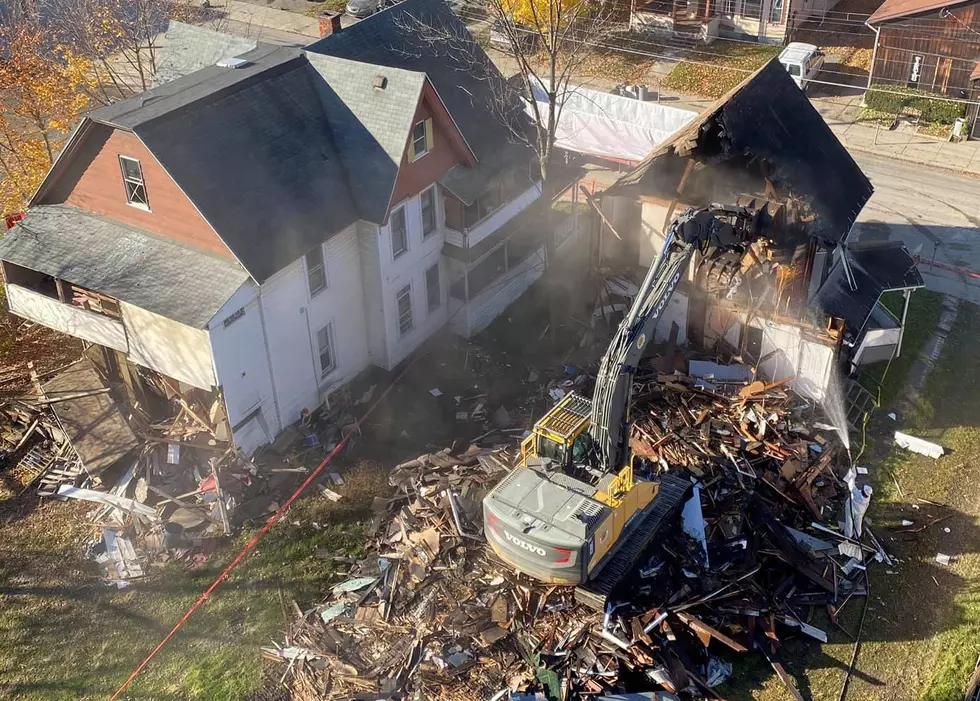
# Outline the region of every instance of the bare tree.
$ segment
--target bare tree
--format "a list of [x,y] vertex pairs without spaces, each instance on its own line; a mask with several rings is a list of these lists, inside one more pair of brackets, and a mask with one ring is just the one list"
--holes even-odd
[[[555,145],[558,127],[566,104],[577,91],[572,81],[589,57],[603,50],[616,27],[612,6],[593,0],[478,0],[478,5],[467,5],[459,12],[468,26],[431,17],[402,14],[396,20],[417,43],[417,50],[433,52],[462,72],[489,86],[485,107],[495,120],[506,128],[512,140],[527,145],[535,155],[542,185],[542,197],[550,202],[564,185],[553,178],[559,161]],[[495,38],[503,38],[508,50],[498,58],[499,71],[485,52],[477,48],[470,31],[485,29],[489,24]],[[559,298],[569,299],[569,295],[556,289],[561,281],[552,280],[548,289],[551,338],[554,343],[559,322]],[[551,267],[558,257],[549,206],[544,223],[547,266]]]
[[[587,59],[605,47],[605,43],[617,25],[612,20],[612,6],[592,0],[479,0],[478,4],[465,5],[460,15],[468,24],[466,32],[456,23],[449,24],[432,17],[401,15],[397,21],[419,42],[419,50],[432,50],[472,77],[490,85],[492,98],[484,105],[492,116],[509,131],[511,138],[530,147],[536,155],[542,181],[548,184],[556,160],[555,139],[563,108],[576,91],[572,81]],[[507,50],[499,55],[496,67],[483,51],[475,51],[470,31],[481,32],[491,26],[494,36],[505,39]]]
[[156,71],[160,41],[171,19],[189,22],[199,22],[207,19],[205,9],[189,0],[49,0],[52,10],[49,14],[52,30],[61,42],[92,62],[96,87],[91,98],[103,104],[147,90],[153,85],[153,76]]

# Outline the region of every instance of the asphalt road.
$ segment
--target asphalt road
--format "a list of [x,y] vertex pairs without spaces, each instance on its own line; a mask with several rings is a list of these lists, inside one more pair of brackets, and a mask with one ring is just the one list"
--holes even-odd
[[980,304],[980,180],[956,173],[863,153],[852,153],[853,157],[871,180],[876,192],[863,210],[850,240],[902,240],[913,254],[917,252],[924,261],[933,260],[944,265],[977,272],[978,279],[921,263],[920,270],[929,289],[953,295]]

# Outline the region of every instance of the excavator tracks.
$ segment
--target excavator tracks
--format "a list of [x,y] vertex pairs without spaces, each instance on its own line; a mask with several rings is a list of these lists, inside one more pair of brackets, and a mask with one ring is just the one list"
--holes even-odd
[[576,588],[575,593],[576,601],[599,611],[604,611],[607,599],[624,577],[633,571],[637,561],[650,544],[661,528],[678,511],[692,485],[688,479],[668,473],[661,477],[659,492],[651,504],[648,512],[636,526],[630,529],[630,533],[612,557],[592,579]]

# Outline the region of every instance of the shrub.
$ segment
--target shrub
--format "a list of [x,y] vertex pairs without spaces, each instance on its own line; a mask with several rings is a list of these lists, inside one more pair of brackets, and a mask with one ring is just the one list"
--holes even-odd
[[868,108],[878,111],[896,115],[911,110],[918,111],[922,120],[952,125],[956,118],[965,116],[965,104],[943,99],[925,91],[911,88],[888,85],[873,85],[864,97]]

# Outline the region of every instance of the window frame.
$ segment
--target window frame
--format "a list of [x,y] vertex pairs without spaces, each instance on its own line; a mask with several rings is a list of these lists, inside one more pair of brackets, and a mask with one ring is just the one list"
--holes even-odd
[[[425,270],[424,274],[427,308],[427,314],[431,314],[441,309],[443,303],[442,296],[440,264],[438,260],[435,263]],[[433,304],[432,293],[430,286],[430,274],[435,270],[435,304]]]
[[[428,153],[428,121],[424,119],[412,125],[412,152],[413,154],[412,161],[417,160]],[[421,136],[417,134],[417,129],[421,124],[422,130]],[[421,149],[417,146],[421,138]]]
[[[769,24],[782,24],[784,20],[784,15],[786,3],[785,0],[770,0],[769,16],[768,21]],[[779,2],[779,12],[777,17],[773,19],[773,10],[776,6]]]
[[[412,286],[411,282],[395,292],[396,316],[396,320],[399,336],[399,338],[403,338],[409,334],[414,328],[414,316],[412,300]],[[401,298],[406,299],[408,304],[406,312],[402,312],[400,308]],[[408,324],[406,328],[403,319],[407,315]]]
[[[422,228],[422,235],[424,239],[437,231],[439,227],[438,216],[436,205],[437,194],[435,184],[420,193],[419,198],[420,216]],[[432,218],[432,225],[430,229],[426,230],[426,225],[424,199],[427,195],[430,199]]]
[[[317,362],[321,380],[326,377],[337,369],[337,361],[333,325],[332,321],[319,329],[316,334],[317,354]],[[325,334],[326,338],[326,353],[329,354],[330,364],[328,367],[324,367],[323,361],[324,349],[321,344],[321,334]]]
[[[118,159],[126,197],[128,205],[147,211],[151,211],[149,203],[148,194],[141,162],[138,159],[120,154]],[[125,162],[134,163],[139,173],[138,180],[127,174]],[[134,198],[135,193],[141,189],[142,191],[142,201]]]
[[[409,251],[409,241],[407,221],[406,208],[404,204],[392,211],[389,220],[389,230],[391,241],[392,259],[396,260]],[[402,223],[403,247],[398,251],[395,247],[395,232],[394,221],[399,215]]]
[[[303,259],[307,282],[307,288],[311,299],[329,287],[326,268],[325,258],[323,254],[323,246],[320,244],[303,255]],[[311,278],[315,271],[318,271],[322,277],[322,284],[314,290]],[[310,266],[309,256],[316,252],[319,254],[319,266]]]

